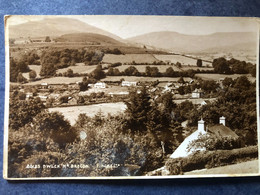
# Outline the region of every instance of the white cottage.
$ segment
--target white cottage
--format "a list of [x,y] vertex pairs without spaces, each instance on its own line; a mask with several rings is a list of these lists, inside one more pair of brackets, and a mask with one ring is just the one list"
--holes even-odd
[[194,141],[198,140],[198,139],[200,135],[209,134],[214,134],[217,136],[223,137],[227,137],[229,136],[234,138],[238,138],[238,135],[235,133],[229,128],[225,126],[225,118],[223,115],[219,120],[219,124],[211,126],[205,129],[205,123],[202,118],[199,122],[198,120],[198,129],[186,138],[180,145],[173,153],[170,157],[171,158],[187,157],[189,155],[196,151],[203,151],[207,149],[205,148],[191,148],[189,151],[188,148],[189,144]]

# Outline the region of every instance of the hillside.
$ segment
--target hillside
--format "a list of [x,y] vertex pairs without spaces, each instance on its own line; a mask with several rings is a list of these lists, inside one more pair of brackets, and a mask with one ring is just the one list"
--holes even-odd
[[252,49],[256,49],[255,43],[257,38],[255,33],[251,32],[226,32],[216,33],[208,35],[186,35],[175,32],[165,31],[161,32],[154,32],[134,37],[127,39],[130,41],[141,43],[145,45],[156,46],[156,47],[170,50],[174,52],[198,52],[210,50],[213,51],[226,50],[230,51],[239,50],[245,50],[244,44],[247,48]]
[[60,36],[66,34],[77,33],[81,33],[83,32],[99,34],[111,37],[112,38],[117,40],[121,40],[121,38],[113,34],[106,31],[93,26],[75,19],[60,17],[55,17],[51,18],[46,18],[42,20],[38,21],[32,21],[17,25],[10,25],[9,28],[10,38],[17,38],[21,37],[25,38],[30,37],[42,37],[49,36],[53,37]]
[[70,34],[66,34],[59,37],[55,39],[56,41],[61,42],[83,42],[95,45],[104,45],[108,44],[117,45],[122,45],[123,43],[112,38],[104,35],[93,33],[74,33]]

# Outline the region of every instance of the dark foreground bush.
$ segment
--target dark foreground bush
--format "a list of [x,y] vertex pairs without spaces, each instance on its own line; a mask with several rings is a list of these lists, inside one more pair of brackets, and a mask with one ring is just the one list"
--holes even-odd
[[256,146],[251,146],[249,147],[244,148],[229,150],[205,151],[198,152],[191,156],[184,158],[169,159],[166,163],[166,169],[169,170],[171,175],[183,174],[183,172],[186,172],[198,169],[208,168],[212,168],[242,162],[258,157],[258,147]]

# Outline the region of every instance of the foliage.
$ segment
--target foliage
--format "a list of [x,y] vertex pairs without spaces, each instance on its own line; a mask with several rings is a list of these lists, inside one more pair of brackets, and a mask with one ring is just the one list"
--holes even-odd
[[190,149],[204,148],[207,150],[213,151],[216,150],[230,150],[236,148],[240,148],[241,146],[241,140],[238,139],[240,138],[235,138],[228,136],[224,137],[220,136],[216,136],[215,134],[203,134],[205,135],[200,134],[198,138],[198,139],[191,141],[188,146],[188,151],[192,150]]
[[35,71],[33,70],[29,72],[29,77],[32,81],[33,80],[35,79],[37,75]]
[[20,78],[21,80],[21,76],[19,76],[19,72],[21,75],[21,73],[29,71],[29,68],[27,63],[23,60],[16,60],[12,58],[10,58],[10,81],[13,82],[17,82],[18,76],[20,77],[19,80]]
[[258,147],[256,146],[251,146],[249,147],[230,150],[221,150],[202,152],[198,152],[193,155],[183,158],[169,159],[166,163],[166,169],[169,170],[171,175],[174,175],[183,174],[183,172],[186,172],[198,169],[211,168],[237,163],[249,160],[249,159],[253,159],[258,157]]
[[128,118],[127,123],[127,127],[133,130],[134,131],[145,131],[147,130],[146,126],[148,119],[148,113],[150,112],[151,108],[150,102],[150,98],[149,94],[148,94],[145,86],[143,86],[139,94],[137,90],[130,91],[129,97],[129,101],[127,102],[125,102],[127,106],[126,113]]
[[23,73],[19,72],[17,78],[17,82],[22,83],[26,82],[28,80],[21,74]]
[[100,80],[106,77],[106,76],[103,70],[102,71],[102,66],[100,65],[98,65],[94,71],[90,73],[90,76],[97,80]]
[[49,36],[46,36],[45,41],[46,42],[51,42],[51,40]]
[[196,64],[197,64],[198,67],[202,67],[202,60],[200,59],[198,59]]
[[224,74],[228,74],[232,72],[231,71],[228,63],[226,59],[222,57],[220,58],[214,59],[212,64],[214,69],[216,73]]
[[19,94],[20,93],[13,93],[10,98],[9,105],[9,127],[10,127],[15,130],[18,130],[19,128],[32,121],[34,117],[44,109],[44,105],[43,104],[40,100],[39,98],[33,98],[26,100],[20,100],[21,98]]

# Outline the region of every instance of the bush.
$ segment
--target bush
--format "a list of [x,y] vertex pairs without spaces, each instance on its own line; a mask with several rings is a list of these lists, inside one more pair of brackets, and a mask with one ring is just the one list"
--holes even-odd
[[194,170],[199,169],[208,168],[212,168],[241,162],[258,157],[258,147],[256,146],[251,146],[249,147],[231,150],[226,150],[208,151],[198,152],[191,156],[184,158],[169,159],[166,163],[166,169],[169,170],[171,175],[175,175]]

